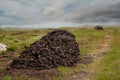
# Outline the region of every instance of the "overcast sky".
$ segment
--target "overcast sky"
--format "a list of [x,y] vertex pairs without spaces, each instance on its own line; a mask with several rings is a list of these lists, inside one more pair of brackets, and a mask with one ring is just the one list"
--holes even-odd
[[0,0],[0,25],[34,25],[40,24],[44,26],[48,26],[49,28],[49,23],[52,27],[54,25],[59,26],[60,24],[64,26],[65,25],[71,25],[87,23],[119,23],[120,21],[120,0]]

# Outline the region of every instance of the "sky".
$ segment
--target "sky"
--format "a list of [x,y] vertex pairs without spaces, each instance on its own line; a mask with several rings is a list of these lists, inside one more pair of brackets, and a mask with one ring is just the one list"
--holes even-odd
[[0,25],[3,26],[11,26],[9,27],[15,26],[26,27],[24,26],[30,27],[28,26],[34,27],[36,26],[44,28],[45,27],[49,27],[68,26],[78,26],[82,24],[93,24],[97,23],[106,24],[119,24],[120,20],[120,0],[0,0]]

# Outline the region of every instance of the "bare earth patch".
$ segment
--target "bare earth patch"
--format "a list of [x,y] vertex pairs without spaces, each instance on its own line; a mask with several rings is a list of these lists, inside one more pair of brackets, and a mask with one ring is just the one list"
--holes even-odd
[[44,70],[40,70],[26,69],[12,69],[8,70],[5,70],[0,73],[0,76],[11,75],[13,77],[14,77],[25,74],[26,75],[30,76],[35,77],[46,80],[50,77],[52,77],[50,78],[54,77],[58,75],[58,71],[56,69]]

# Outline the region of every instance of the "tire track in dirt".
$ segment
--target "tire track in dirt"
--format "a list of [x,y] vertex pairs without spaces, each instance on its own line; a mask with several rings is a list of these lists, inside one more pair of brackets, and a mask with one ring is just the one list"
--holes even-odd
[[[81,63],[87,66],[87,69],[86,70],[82,70],[74,73],[70,79],[68,80],[94,80],[94,77],[96,73],[97,69],[97,67],[100,63],[100,62],[103,58],[106,53],[109,49],[109,45],[111,41],[112,37],[111,39],[111,35],[110,37],[106,32],[104,40],[100,42],[99,41],[97,48],[93,51],[94,52],[88,55],[86,55],[82,57],[83,59],[82,58],[83,62],[81,61],[80,65]],[[85,64],[83,63],[84,61],[89,63],[90,64]]]

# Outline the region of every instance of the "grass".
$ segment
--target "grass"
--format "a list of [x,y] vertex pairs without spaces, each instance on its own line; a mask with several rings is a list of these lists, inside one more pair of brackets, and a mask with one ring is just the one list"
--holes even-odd
[[[1,39],[0,37],[0,43],[4,43],[4,44],[8,45],[8,51],[14,51],[22,49],[25,49],[25,47],[29,47],[29,45],[35,41],[40,39],[40,37],[46,34],[46,33],[51,31],[50,29],[48,30],[16,30],[12,29],[14,30],[9,29],[11,30],[7,29],[2,29],[0,33],[1,33],[0,35]],[[103,38],[104,34],[103,31],[98,31],[91,29],[85,29],[77,28],[79,29],[70,28],[65,30],[68,30],[74,34],[78,43],[79,43],[81,50],[81,54],[84,54],[88,52],[92,52],[91,51],[94,47],[95,45],[92,44],[96,42],[100,39]]]
[[32,77],[30,77],[24,74],[18,76],[12,77],[8,75],[4,76],[5,77],[0,78],[0,80],[40,80],[40,79]]
[[0,66],[0,70],[1,72],[4,68]]
[[[120,60],[120,46],[117,44],[120,44],[120,40],[119,36],[120,32],[120,28],[108,28],[104,30],[106,31],[98,31],[91,28],[60,28],[66,30],[67,30],[73,33],[74,34],[79,45],[80,51],[81,56],[87,54],[92,53],[96,48],[98,43],[104,39],[106,33],[107,33],[111,36],[113,36],[113,40],[111,44],[111,48],[110,49],[103,59],[98,67],[99,68],[96,74],[95,80],[120,80],[120,76],[118,75],[120,70],[120,64],[119,66]],[[4,43],[4,44],[8,45],[8,52],[11,51],[16,52],[18,50],[20,51],[26,48],[26,47],[30,47],[28,46],[35,41],[40,39],[40,37],[41,37],[52,30],[54,29],[38,30],[29,30],[7,29],[0,29],[0,43]],[[73,67],[64,67],[62,66],[57,68],[57,70],[61,73],[56,77],[52,78],[52,80],[68,80],[69,77],[75,72],[82,70],[86,70],[87,65],[77,64],[79,65],[77,65]],[[12,77],[12,80],[39,80],[38,78],[34,78],[23,74],[16,77]],[[0,80],[9,80],[11,79],[11,76],[7,76],[7,75],[2,78],[2,79],[0,77]],[[0,68],[0,70],[3,70],[3,68]]]
[[15,51],[20,49],[24,49],[24,47],[28,46],[33,42],[39,39],[40,39],[41,36],[45,34],[49,31],[51,30],[16,30],[2,29],[0,33],[0,43],[2,43],[7,44],[9,49],[13,51],[14,50]]
[[7,75],[8,76],[5,76],[1,78],[0,79],[1,80],[12,80],[12,77]]
[[76,29],[67,29],[74,34],[79,45],[81,52],[80,54],[83,55],[89,53],[90,53],[95,49],[96,45],[96,43],[97,43],[102,39],[103,39],[105,35],[104,32],[105,31],[97,31],[93,29],[85,28],[87,29],[78,28]]
[[113,29],[112,33],[110,33],[113,37],[111,44],[110,49],[104,57],[100,64],[98,68],[97,74],[95,78],[95,80],[120,80],[120,44],[119,46],[120,42],[120,34],[119,36],[120,32],[120,29]]

